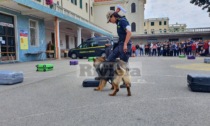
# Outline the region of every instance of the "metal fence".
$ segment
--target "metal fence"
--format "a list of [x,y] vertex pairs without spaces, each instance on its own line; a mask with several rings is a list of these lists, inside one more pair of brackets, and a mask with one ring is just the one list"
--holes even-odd
[[158,30],[144,31],[144,34],[149,34],[147,35],[156,34],[178,34],[193,33],[208,32],[210,32],[210,27],[207,27],[203,28],[187,28],[183,30],[169,31],[171,30]]

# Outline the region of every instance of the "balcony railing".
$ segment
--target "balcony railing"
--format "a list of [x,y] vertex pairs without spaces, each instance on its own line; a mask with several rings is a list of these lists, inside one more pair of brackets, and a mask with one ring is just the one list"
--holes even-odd
[[51,6],[47,5],[46,6],[45,0],[31,0],[42,5],[48,7],[57,11],[63,14],[74,18],[81,21],[91,24],[101,29],[102,29],[107,32],[111,33],[112,32],[108,31],[102,27],[99,26],[84,18],[78,15],[71,11],[66,9],[59,5],[55,3],[52,5]]
[[155,34],[159,34],[157,35],[164,34],[177,34],[192,33],[196,33],[209,32],[210,34],[210,27],[205,27],[207,28],[187,28],[183,30],[182,29],[180,30],[170,31],[172,30],[164,31],[156,30],[144,32],[144,34],[149,34],[147,35]]

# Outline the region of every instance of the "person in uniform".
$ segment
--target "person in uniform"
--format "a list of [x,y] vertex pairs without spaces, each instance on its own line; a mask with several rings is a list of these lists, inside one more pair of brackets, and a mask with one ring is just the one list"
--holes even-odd
[[[117,11],[112,11],[112,10],[108,12],[106,16],[107,18],[107,23],[112,23],[117,25],[117,32],[119,39],[117,44],[115,44],[115,46],[113,50],[109,56],[106,59],[107,62],[113,62],[117,59],[115,58],[119,58],[125,62],[128,63],[129,57],[131,56],[132,50],[132,43],[130,39],[132,34],[131,29],[131,27],[128,21],[125,16],[123,16],[119,15]],[[124,88],[127,86],[124,84],[119,87]]]

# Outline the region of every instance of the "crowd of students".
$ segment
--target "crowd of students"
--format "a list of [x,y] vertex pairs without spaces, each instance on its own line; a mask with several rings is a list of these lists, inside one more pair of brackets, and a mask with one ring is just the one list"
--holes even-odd
[[173,56],[186,55],[201,56],[205,56],[210,55],[210,40],[199,40],[195,41],[191,40],[185,40],[187,41],[177,42],[156,42],[143,44],[143,43],[138,44],[134,45],[133,43],[132,48],[132,56],[142,56],[146,55],[151,56]]

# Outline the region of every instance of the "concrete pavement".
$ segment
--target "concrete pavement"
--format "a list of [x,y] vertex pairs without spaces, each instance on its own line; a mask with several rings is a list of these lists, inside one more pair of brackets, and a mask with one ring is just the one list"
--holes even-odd
[[[0,126],[119,126],[117,125],[126,126],[209,126],[210,110],[210,97],[209,93],[197,93],[189,91],[187,87],[187,82],[186,78],[188,73],[210,73],[210,71],[202,70],[191,68],[186,68],[192,64],[199,64],[203,63],[203,58],[198,58],[194,60],[181,59],[173,57],[139,57],[130,59],[130,67],[141,68],[141,76],[133,77],[133,82],[131,88],[132,97],[126,97],[127,92],[126,89],[121,89],[114,98],[107,95],[112,92],[108,83],[106,87],[102,92],[93,91],[93,88],[82,88],[82,82],[86,77],[79,76],[83,70],[81,70],[79,66],[69,66],[69,59],[33,62],[12,64],[6,64],[0,65],[0,70],[9,70],[24,71],[24,82],[20,84],[8,86],[0,85]],[[53,63],[55,66],[55,70],[48,72],[36,72],[35,65],[39,63]],[[93,65],[84,58],[83,60],[79,60],[80,64]],[[177,67],[175,66],[185,65],[183,68]]]

